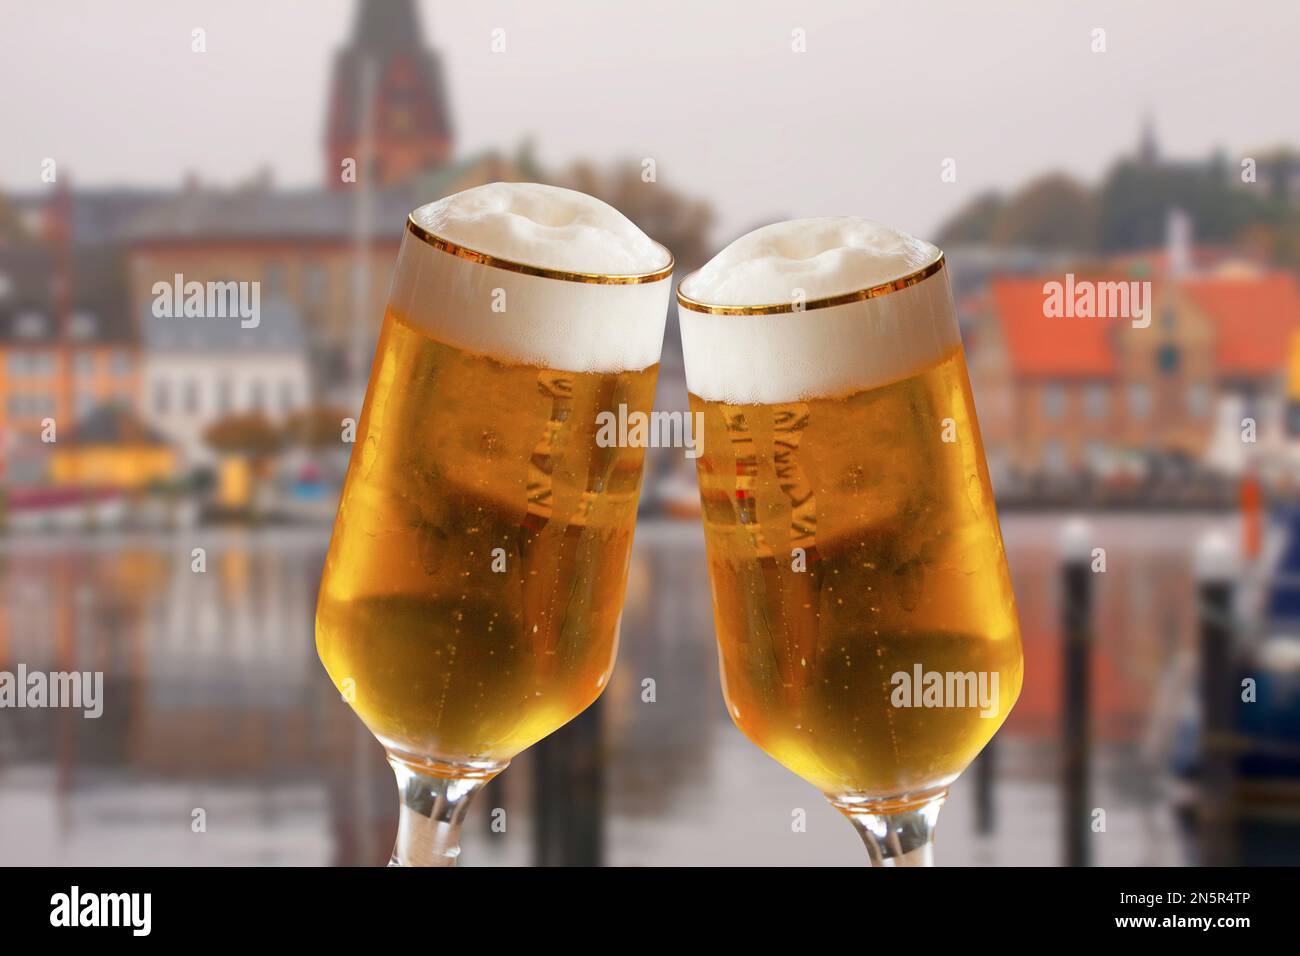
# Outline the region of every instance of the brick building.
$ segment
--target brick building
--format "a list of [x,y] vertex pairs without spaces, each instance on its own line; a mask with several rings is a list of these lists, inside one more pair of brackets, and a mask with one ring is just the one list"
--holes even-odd
[[67,427],[99,406],[112,403],[133,404],[138,390],[139,358],[138,337],[128,314],[128,302],[120,259],[112,250],[81,248],[61,254],[47,246],[0,247],[0,430],[9,444],[40,435],[45,419]]
[[1044,284],[1062,279],[1061,275],[993,279],[979,302],[978,339],[970,344],[972,377],[991,466],[997,472],[1024,476],[1107,475],[1130,465],[1141,469],[1156,459],[1194,465],[1208,461],[1227,424],[1239,429],[1242,416],[1254,418],[1261,440],[1280,433],[1285,376],[1293,335],[1300,330],[1300,287],[1290,273],[1228,265],[1182,273],[1157,256],[1129,258],[1124,274],[1112,271],[1080,275],[1077,281],[1151,281],[1150,325],[1137,328],[1129,318],[1047,317]]

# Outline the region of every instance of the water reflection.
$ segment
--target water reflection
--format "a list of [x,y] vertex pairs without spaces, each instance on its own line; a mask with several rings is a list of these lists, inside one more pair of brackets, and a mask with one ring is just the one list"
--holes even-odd
[[[89,721],[77,710],[0,711],[0,864],[378,864],[387,860],[396,819],[392,782],[380,748],[336,694],[314,654],[312,615],[327,532],[277,528],[164,536],[112,534],[8,539],[0,548],[0,669],[104,670],[105,714]],[[551,755],[528,752],[483,793],[465,830],[465,865],[530,864],[547,840],[535,825],[539,815],[579,829],[605,864],[863,864],[863,853],[848,825],[809,787],[751,745],[730,725],[720,695],[701,531],[696,523],[649,522],[639,527],[615,677],[586,725],[565,727]],[[1094,664],[1094,796],[1109,816],[1093,857],[1101,864],[1186,862],[1174,826],[1165,767],[1173,715],[1188,698],[1194,620],[1189,557],[1198,535],[1223,518],[1100,518],[1093,527],[1108,549],[1108,573],[1098,576],[1097,654]],[[994,831],[979,834],[975,773],[959,780],[942,821],[937,859],[945,864],[1057,863],[1060,855],[1057,775],[1060,685],[1057,516],[1012,516],[1003,520],[1025,633],[1026,679],[1023,697],[998,740],[992,797]],[[542,774],[536,761],[576,752],[595,773],[598,820],[583,819],[582,782],[567,772]],[[791,827],[798,809],[807,814],[807,832]],[[565,744],[594,733],[599,747]]]

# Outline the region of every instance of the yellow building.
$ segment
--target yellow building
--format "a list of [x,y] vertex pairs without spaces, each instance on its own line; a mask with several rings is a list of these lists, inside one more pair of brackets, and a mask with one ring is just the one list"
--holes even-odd
[[1286,396],[1289,403],[1300,403],[1300,331],[1296,331],[1291,335],[1288,352],[1288,367]]
[[82,421],[72,434],[54,444],[49,463],[49,478],[55,486],[136,490],[170,479],[176,471],[176,454],[163,438],[145,427],[128,407],[115,404],[100,407]]
[[[13,438],[36,438],[50,422],[62,433],[97,406],[112,402],[133,405],[138,397],[139,355],[137,335],[129,318],[124,274],[120,257],[110,249],[78,250],[63,268],[52,246],[35,244],[0,249],[0,433]],[[62,302],[54,292],[64,282],[71,285],[71,295]]]

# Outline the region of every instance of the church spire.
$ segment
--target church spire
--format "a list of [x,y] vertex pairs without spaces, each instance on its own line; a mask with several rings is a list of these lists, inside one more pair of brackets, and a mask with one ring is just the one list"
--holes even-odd
[[422,35],[418,12],[414,0],[362,0],[357,5],[353,31],[353,47],[379,52],[418,46]]
[[342,188],[341,167],[346,159],[360,160],[364,116],[363,89],[372,89],[370,141],[372,146],[369,174],[376,185],[386,186],[405,181],[420,171],[446,162],[452,149],[452,130],[440,59],[435,52],[425,47],[415,0],[358,0],[350,42],[336,55],[328,114],[326,144],[326,183],[336,188]]
[[1159,159],[1159,151],[1156,138],[1154,123],[1151,117],[1148,113],[1143,118],[1139,142],[1138,155],[1139,161],[1146,165],[1155,165]]

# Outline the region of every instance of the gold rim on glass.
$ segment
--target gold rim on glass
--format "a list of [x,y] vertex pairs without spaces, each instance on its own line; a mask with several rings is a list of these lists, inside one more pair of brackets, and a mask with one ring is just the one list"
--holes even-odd
[[908,288],[938,273],[944,266],[944,255],[941,250],[938,257],[930,263],[902,277],[859,290],[818,299],[798,305],[792,302],[762,305],[713,305],[691,299],[681,291],[681,287],[691,276],[684,277],[676,292],[679,305],[687,310],[704,313],[724,315],[762,315],[798,312],[830,307],[875,298]]
[[491,267],[537,277],[592,284],[609,284],[613,285],[636,284],[655,282],[671,276],[675,263],[672,253],[659,243],[654,243],[669,256],[667,265],[653,272],[638,274],[610,274],[579,272],[552,269],[509,260],[468,248],[436,235],[417,223],[414,219],[408,216],[407,229],[415,236],[432,247],[449,254]]

